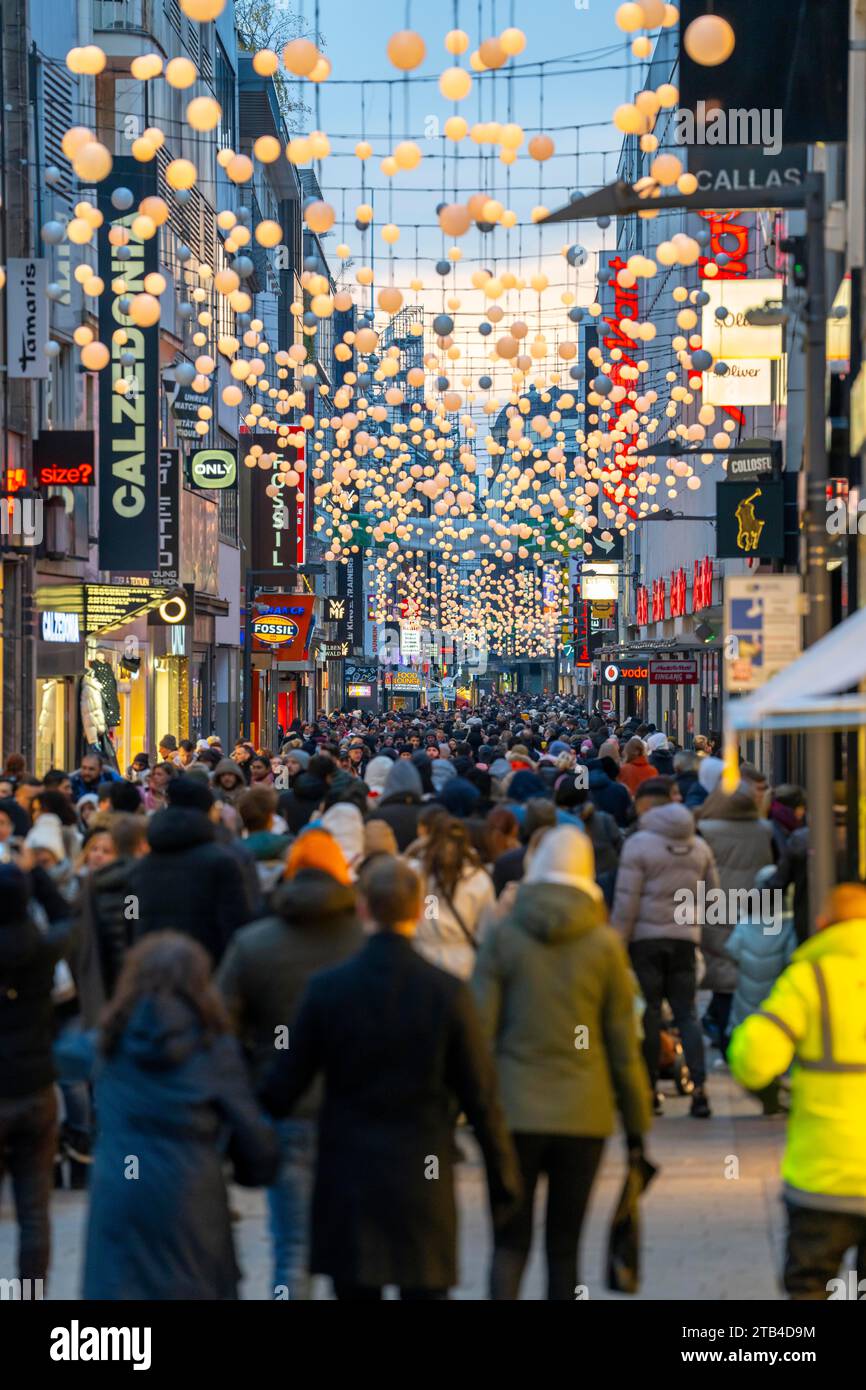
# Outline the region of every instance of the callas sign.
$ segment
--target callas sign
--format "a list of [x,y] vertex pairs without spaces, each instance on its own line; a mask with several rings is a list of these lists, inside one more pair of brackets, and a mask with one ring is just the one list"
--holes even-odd
[[255,653],[271,652],[279,662],[307,660],[310,643],[315,596],[307,593],[293,594],[266,593],[257,595],[253,602],[251,620],[252,649]]

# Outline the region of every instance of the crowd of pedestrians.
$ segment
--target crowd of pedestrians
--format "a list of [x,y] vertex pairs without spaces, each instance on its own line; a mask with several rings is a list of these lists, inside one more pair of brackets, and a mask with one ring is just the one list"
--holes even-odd
[[[866,1249],[865,1034],[866,895],[840,889],[810,936],[807,898],[808,824],[800,787],[770,787],[758,769],[743,762],[736,790],[722,790],[723,764],[705,739],[686,749],[636,717],[620,725],[565,698],[503,697],[457,711],[327,715],[291,726],[277,749],[163,738],[155,760],[141,752],[123,776],[91,750],[76,769],[32,774],[14,753],[0,775],[0,1172],[11,1176],[20,1234],[20,1278],[48,1278],[52,1187],[61,1184],[90,1188],[83,1294],[92,1299],[236,1298],[238,1279],[228,1181],[267,1188],[275,1298],[309,1298],[312,1274],[329,1275],[338,1299],[378,1299],[392,1285],[407,1299],[444,1299],[457,1281],[455,1169],[471,1130],[485,1163],[491,1215],[490,1297],[517,1299],[532,1239],[535,1189],[546,1176],[547,1297],[574,1299],[581,1231],[606,1141],[620,1131],[630,1163],[639,1163],[654,1114],[664,1114],[666,1064],[673,1049],[692,1117],[711,1120],[711,1068],[728,1065],[769,1114],[792,1107],[784,1189],[792,1211],[786,1278],[792,1297],[812,1297],[851,1243]],[[769,919],[757,908],[766,889],[780,906]],[[807,1255],[817,1240],[822,1254],[810,1274]],[[701,1019],[699,990],[711,996]]]

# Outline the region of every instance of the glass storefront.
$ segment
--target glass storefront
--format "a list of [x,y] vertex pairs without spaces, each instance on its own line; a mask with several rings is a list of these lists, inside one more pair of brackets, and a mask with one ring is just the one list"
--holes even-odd
[[39,777],[52,768],[70,768],[74,761],[74,750],[69,747],[68,710],[74,681],[70,676],[36,680],[36,739],[35,772]]

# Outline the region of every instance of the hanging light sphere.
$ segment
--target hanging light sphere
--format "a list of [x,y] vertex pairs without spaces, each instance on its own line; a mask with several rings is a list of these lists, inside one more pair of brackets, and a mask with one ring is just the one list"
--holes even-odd
[[385,312],[393,315],[397,313],[401,307],[403,302],[403,296],[400,290],[395,287],[385,287],[378,293],[377,302],[380,308]]
[[392,35],[388,42],[386,49],[388,58],[394,67],[401,71],[410,71],[420,66],[426,55],[426,45],[420,34],[411,30],[401,30]]
[[279,223],[269,219],[265,219],[256,225],[255,234],[255,240],[264,247],[273,248],[280,244],[283,238],[283,229]]
[[177,89],[185,89],[193,85],[198,75],[195,65],[190,59],[183,57],[176,57],[169,61],[165,69],[165,78],[169,85]]
[[41,238],[46,244],[55,245],[63,241],[65,233],[64,225],[60,222],[52,219],[44,224],[41,229]]
[[444,313],[436,316],[433,320],[433,329],[435,334],[440,337],[445,337],[451,334],[454,329],[454,321],[452,317]]
[[81,363],[88,371],[98,371],[104,369],[110,361],[110,350],[104,343],[93,341],[83,347],[81,353]]
[[214,129],[219,123],[222,113],[220,105],[214,98],[206,96],[194,97],[186,106],[186,120],[192,129],[201,132],[206,132]]
[[511,27],[504,30],[499,39],[502,48],[509,57],[519,56],[525,49],[528,42],[525,33],[518,28]]
[[472,78],[470,73],[465,69],[454,66],[444,70],[440,76],[439,81],[440,92],[446,100],[457,101],[463,100],[470,93],[472,86]]
[[225,6],[226,0],[180,0],[180,7],[189,20],[203,24],[216,19],[222,12]]
[[70,72],[80,75],[97,75],[104,70],[107,62],[106,56],[102,49],[95,45],[87,45],[88,46],[74,48],[69,51],[66,58],[66,66]]
[[194,364],[187,362],[179,362],[174,370],[176,381],[183,386],[190,386],[196,375],[196,370]]
[[387,244],[392,245],[396,243],[400,236],[400,228],[394,224],[388,223],[382,229],[381,234],[382,238]]
[[459,29],[453,29],[446,34],[444,44],[446,51],[453,55],[458,56],[466,52],[469,47],[470,41],[469,35],[466,32]]
[[544,134],[538,134],[530,140],[527,148],[529,153],[532,158],[539,162],[544,162],[550,158],[554,153],[555,147],[553,140],[548,136]]
[[398,144],[394,152],[394,158],[399,169],[406,171],[415,170],[422,160],[422,152],[416,143],[412,141],[405,141]]
[[446,260],[440,260],[436,262],[435,269],[436,273],[443,278],[451,273],[452,265],[450,261]]
[[312,231],[318,234],[324,233],[331,230],[336,220],[336,214],[334,208],[328,203],[322,200],[315,200],[306,206],[304,213],[305,221]]
[[255,53],[252,61],[253,69],[259,76],[272,77],[279,69],[279,57],[275,51],[265,48]]
[[165,171],[165,178],[170,187],[176,191],[192,188],[196,184],[197,174],[196,166],[189,160],[180,158],[171,161]]
[[254,168],[253,162],[248,156],[236,153],[226,166],[225,172],[232,183],[239,184],[248,182],[253,178]]
[[130,73],[137,81],[148,81],[162,74],[164,64],[162,57],[156,53],[149,53],[135,56],[130,63]]
[[105,178],[111,171],[113,160],[111,153],[106,146],[97,141],[92,141],[80,147],[73,161],[73,168],[78,178],[83,182],[98,182]]
[[610,377],[602,374],[593,378],[590,384],[593,391],[597,394],[605,397],[609,395],[613,389],[614,384]]
[[130,305],[129,314],[136,326],[143,328],[151,327],[158,322],[160,315],[160,306],[158,298],[146,293],[139,293],[133,297]]
[[617,9],[615,17],[617,26],[624,32],[629,33],[634,32],[645,27],[645,18],[641,3],[623,3]]
[[485,321],[482,321],[479,325],[479,333],[485,337],[489,336],[492,332],[492,324]]
[[484,40],[479,46],[478,53],[481,62],[486,69],[495,70],[503,66],[507,60],[508,55],[498,37],[492,37]]
[[727,363],[721,360],[719,360],[714,363],[713,371],[715,375],[722,377],[728,374],[730,369]]
[[318,62],[320,55],[316,45],[308,39],[301,38],[291,41],[283,47],[283,61],[287,69],[298,77],[305,77],[310,75]]
[[442,231],[450,237],[459,237],[465,234],[471,226],[472,219],[469,209],[462,203],[451,203],[443,206],[439,213],[439,224]]
[[713,358],[711,353],[703,349],[699,349],[691,354],[692,367],[699,372],[704,372],[709,370],[713,364]]
[[711,67],[720,65],[729,59],[734,51],[736,43],[736,38],[733,28],[727,20],[716,14],[705,14],[694,19],[685,30],[683,41],[688,56],[698,65]]

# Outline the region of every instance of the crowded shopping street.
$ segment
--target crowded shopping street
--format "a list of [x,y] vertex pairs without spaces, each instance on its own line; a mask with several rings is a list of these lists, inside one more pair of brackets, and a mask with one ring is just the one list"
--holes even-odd
[[832,1366],[847,1354],[848,1324],[817,1305],[866,1299],[866,566],[861,475],[866,430],[866,0],[453,0],[444,4],[331,0],[13,0],[0,6],[0,302],[4,323],[0,481],[0,1288],[51,1371],[242,1371],[249,1342],[279,1356],[283,1324],[262,1303],[569,1302],[598,1346],[622,1345],[620,1372],[705,1363]]

